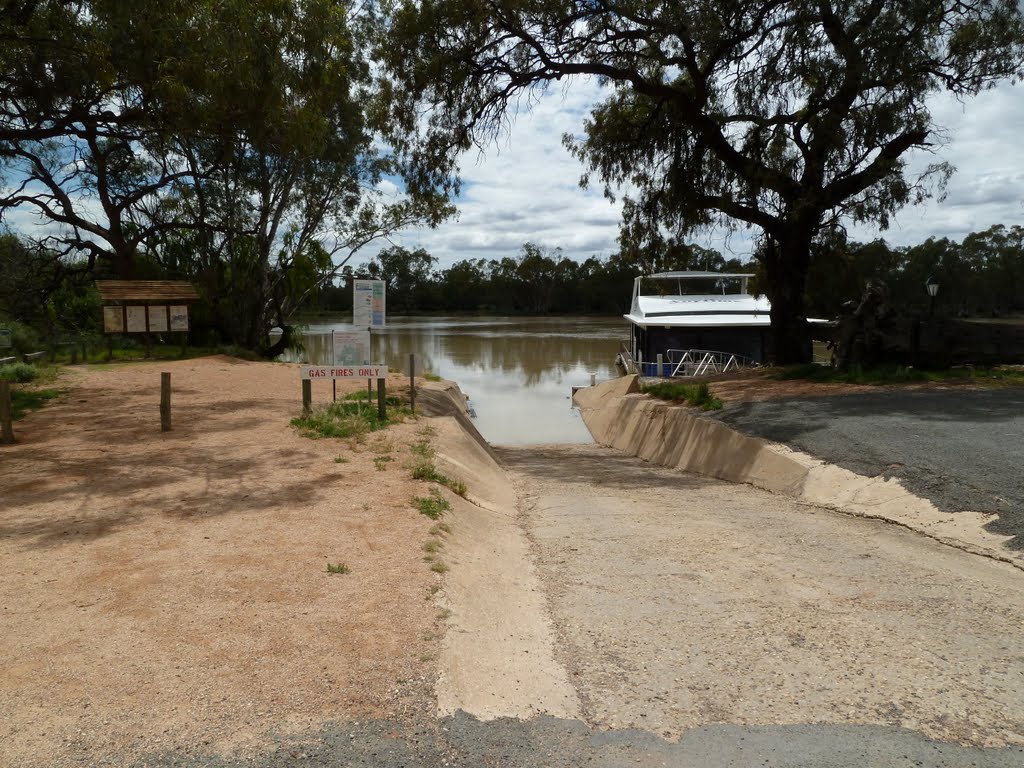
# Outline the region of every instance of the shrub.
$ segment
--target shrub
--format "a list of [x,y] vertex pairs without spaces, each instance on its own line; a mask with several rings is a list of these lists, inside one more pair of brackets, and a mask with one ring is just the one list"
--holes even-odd
[[722,401],[711,393],[709,386],[706,382],[689,383],[670,381],[642,386],[642,392],[664,400],[685,403],[694,407],[699,407],[703,410],[717,410],[723,407]]
[[40,377],[40,372],[36,366],[22,362],[17,362],[10,364],[0,366],[0,380],[11,382],[24,383],[30,382],[35,380]]

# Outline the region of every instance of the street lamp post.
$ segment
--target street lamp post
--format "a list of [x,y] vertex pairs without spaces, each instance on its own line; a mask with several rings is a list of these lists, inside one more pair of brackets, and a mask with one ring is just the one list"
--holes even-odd
[[929,276],[925,284],[926,289],[930,299],[929,317],[934,317],[934,310],[935,298],[937,294],[939,286],[939,282],[933,277]]

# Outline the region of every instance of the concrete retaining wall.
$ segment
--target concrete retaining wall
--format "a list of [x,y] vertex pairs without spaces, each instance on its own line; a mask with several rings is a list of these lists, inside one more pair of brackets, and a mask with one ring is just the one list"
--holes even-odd
[[893,522],[959,548],[992,557],[1024,569],[1024,554],[1006,547],[1010,537],[991,534],[982,527],[996,516],[973,512],[944,513],[925,499],[914,496],[896,480],[865,477],[778,444],[743,434],[695,410],[641,395],[636,376],[627,376],[578,391],[574,398],[595,441],[657,464],[733,482],[740,482],[850,514]]

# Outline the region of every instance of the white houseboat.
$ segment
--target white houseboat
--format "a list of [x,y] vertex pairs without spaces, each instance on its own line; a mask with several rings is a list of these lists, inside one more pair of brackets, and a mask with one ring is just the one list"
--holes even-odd
[[[635,278],[630,312],[624,316],[631,328],[629,349],[620,350],[620,361],[629,369],[656,376],[701,375],[761,362],[766,358],[769,343],[770,305],[767,297],[755,297],[748,292],[748,282],[754,275],[690,271],[656,273]],[[659,355],[662,361],[662,369],[656,368]]]

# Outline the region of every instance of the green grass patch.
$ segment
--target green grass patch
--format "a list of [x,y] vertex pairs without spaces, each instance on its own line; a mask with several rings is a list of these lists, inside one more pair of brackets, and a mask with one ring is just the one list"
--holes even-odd
[[292,419],[291,424],[298,429],[303,436],[314,438],[359,438],[370,432],[382,429],[401,421],[412,413],[406,409],[396,408],[387,410],[385,419],[380,419],[376,408],[369,408],[356,402],[342,400],[316,409],[310,413]]
[[389,455],[381,455],[374,457],[373,461],[376,471],[385,471],[387,463],[394,461],[394,459]]
[[331,574],[349,574],[351,571],[348,565],[344,563],[339,563],[335,564],[327,563],[327,572]]
[[464,482],[449,477],[439,472],[433,464],[429,462],[423,462],[418,464],[413,468],[412,475],[414,479],[432,482],[445,486],[461,497],[465,497],[467,492],[467,488]]
[[423,374],[423,377],[426,381],[437,382],[442,380],[441,377],[435,374],[427,372]]
[[424,542],[422,549],[429,554],[435,554],[439,552],[443,549],[443,542],[434,539]]
[[433,536],[439,536],[451,534],[451,527],[446,523],[437,523],[429,529],[429,534]]
[[423,441],[412,443],[409,447],[410,452],[415,456],[421,459],[428,460],[433,459],[435,452],[428,440],[423,440]]
[[[344,395],[343,399],[348,401],[365,403],[371,401],[375,404],[377,401],[376,390],[371,397],[366,390],[361,390]],[[401,407],[408,404],[408,401],[398,396],[385,396],[385,402],[386,406]]]
[[723,405],[722,401],[711,393],[707,382],[687,383],[671,381],[650,384],[643,386],[641,391],[654,397],[668,401],[684,403],[693,407],[698,407],[705,411],[722,409]]
[[451,505],[443,496],[437,488],[430,488],[428,496],[422,497],[414,497],[412,501],[413,505],[424,515],[431,519],[437,520],[446,512],[451,510]]
[[449,571],[449,566],[445,562],[441,561],[436,561],[431,564],[430,570],[439,574],[443,574]]
[[63,393],[59,390],[50,389],[36,390],[24,390],[12,388],[11,395],[13,421],[23,418],[26,413],[33,410],[37,410],[43,407],[47,401],[56,398]]

